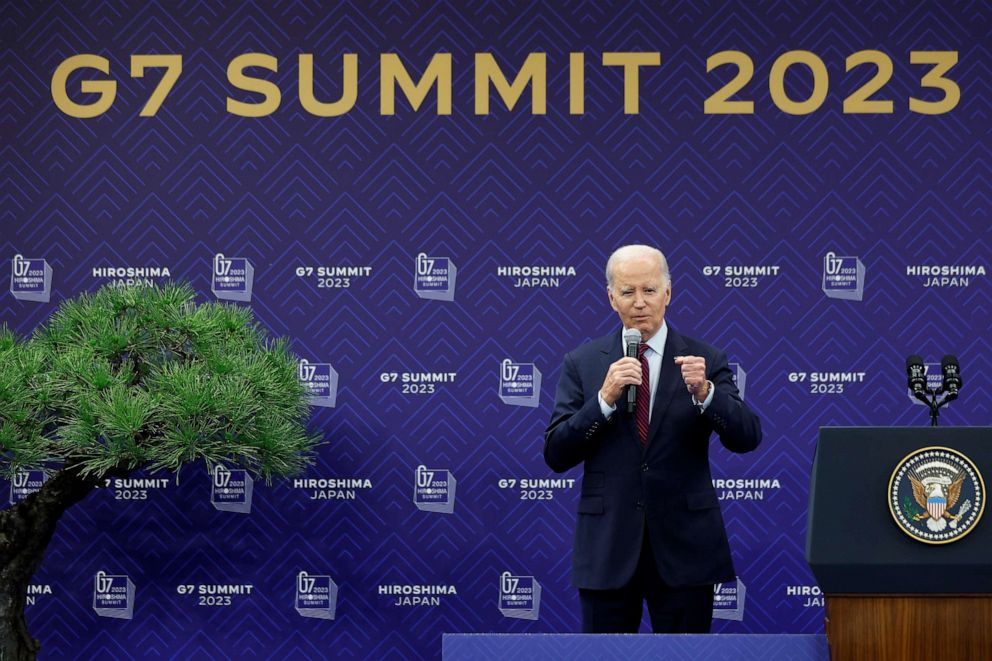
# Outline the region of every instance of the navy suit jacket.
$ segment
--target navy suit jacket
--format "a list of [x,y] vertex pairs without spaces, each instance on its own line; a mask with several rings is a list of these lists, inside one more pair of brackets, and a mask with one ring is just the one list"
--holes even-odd
[[[623,356],[621,331],[586,343],[564,357],[551,421],[545,433],[544,459],[556,473],[584,464],[574,543],[572,583],[578,588],[613,589],[626,585],[633,577],[643,544],[643,535],[647,533],[659,573],[667,584],[677,587],[708,584],[733,580],[735,575],[717,496],[712,484],[708,455],[710,435],[715,431],[725,447],[737,453],[753,450],[762,439],[759,419],[741,400],[724,352],[677,332],[669,326],[646,447],[638,439],[633,414],[627,413],[626,392],[616,401],[617,409],[607,421],[599,407],[598,394],[610,364]],[[702,415],[684,384],[674,356],[700,355],[706,359],[707,377],[714,385],[713,400]]]

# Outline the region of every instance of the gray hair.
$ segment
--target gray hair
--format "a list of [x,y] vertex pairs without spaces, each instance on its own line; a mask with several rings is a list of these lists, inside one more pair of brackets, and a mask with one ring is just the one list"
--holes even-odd
[[671,278],[668,265],[667,260],[662,252],[656,248],[650,246],[638,244],[633,244],[620,247],[611,254],[607,262],[605,270],[608,288],[613,286],[613,268],[617,263],[638,258],[647,257],[656,259],[659,263],[662,275],[662,282],[667,285],[671,282]]

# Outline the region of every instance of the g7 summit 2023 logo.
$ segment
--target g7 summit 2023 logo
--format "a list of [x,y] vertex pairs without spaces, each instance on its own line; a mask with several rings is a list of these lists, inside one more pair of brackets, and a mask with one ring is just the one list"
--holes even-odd
[[827,252],[824,258],[824,262],[822,282],[822,290],[827,297],[836,299],[860,301],[863,299],[865,275],[865,267],[857,256],[840,256],[832,252]]

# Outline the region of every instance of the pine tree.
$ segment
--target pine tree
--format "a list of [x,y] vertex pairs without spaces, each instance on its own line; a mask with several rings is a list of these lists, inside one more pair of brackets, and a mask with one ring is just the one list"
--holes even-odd
[[283,340],[270,339],[247,308],[221,303],[196,304],[194,290],[188,284],[106,288],[65,301],[49,320],[25,340],[0,326],[0,471],[11,479],[18,470],[44,470],[48,477],[40,490],[0,513],[0,660],[34,659],[41,644],[29,635],[24,615],[27,589],[63,512],[109,478],[124,477],[137,470],[176,472],[187,463],[198,462],[210,471],[217,465],[245,468],[268,483],[274,477],[297,474],[312,461],[312,449],[319,439],[305,429],[309,416],[308,395],[297,377],[297,360]]

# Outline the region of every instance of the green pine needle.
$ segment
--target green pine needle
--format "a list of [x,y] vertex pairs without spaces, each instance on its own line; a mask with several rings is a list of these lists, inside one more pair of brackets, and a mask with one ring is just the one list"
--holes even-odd
[[4,326],[0,328],[0,466],[8,475],[19,469],[76,466],[85,474],[98,477],[116,468],[178,471],[186,462],[203,461],[208,468],[218,464],[246,468],[269,483],[273,477],[297,474],[313,461],[312,452],[320,437],[306,431],[309,411],[307,393],[297,378],[297,360],[284,340],[272,340],[255,320],[251,308],[219,303],[196,304],[194,291],[188,283],[170,283],[163,286],[106,287],[65,302],[29,339],[20,340]]

